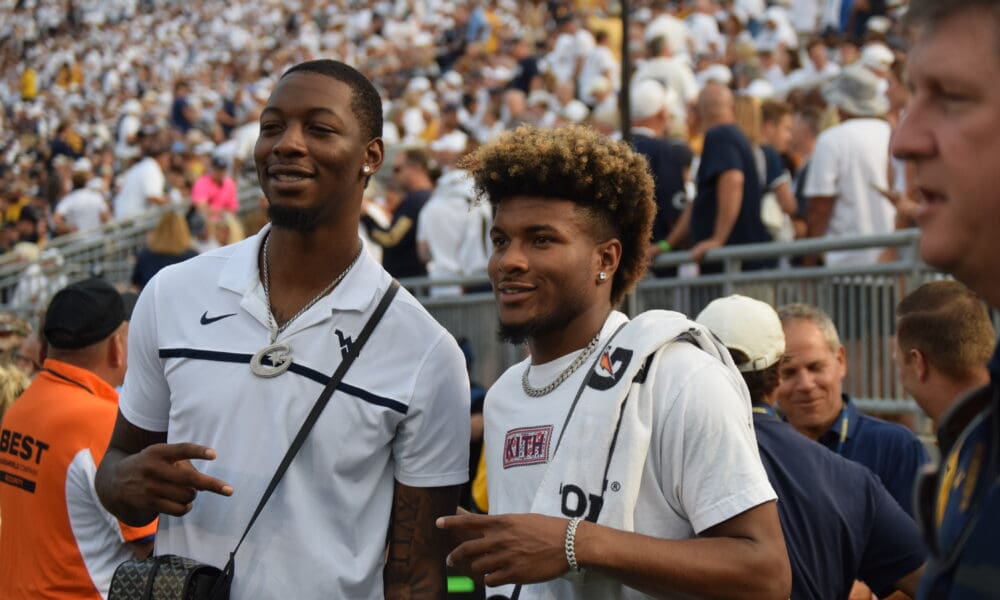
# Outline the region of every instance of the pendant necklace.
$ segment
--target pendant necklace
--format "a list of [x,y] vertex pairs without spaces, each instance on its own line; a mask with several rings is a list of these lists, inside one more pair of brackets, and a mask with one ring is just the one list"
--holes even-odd
[[598,346],[601,331],[599,331],[572,363],[566,368],[551,382],[543,387],[538,388],[530,386],[529,379],[530,364],[525,368],[521,379],[522,389],[527,396],[535,398],[545,396],[554,390],[574,373],[591,356]]
[[269,252],[270,232],[264,241],[262,254],[263,272],[263,286],[268,319],[268,327],[270,331],[270,343],[253,355],[250,365],[251,371],[256,375],[263,378],[272,378],[284,373],[292,364],[291,346],[287,343],[277,343],[277,337],[296,319],[329,293],[343,280],[360,258],[363,246],[358,252],[350,264],[310,301],[294,315],[279,326],[272,312],[269,290]]

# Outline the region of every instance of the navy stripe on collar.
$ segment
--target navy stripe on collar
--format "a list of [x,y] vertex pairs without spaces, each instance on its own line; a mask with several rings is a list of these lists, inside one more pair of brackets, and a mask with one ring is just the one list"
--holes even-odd
[[[249,364],[252,358],[252,354],[235,353],[184,348],[166,348],[159,350],[159,358],[184,358],[222,362]],[[363,389],[341,382],[338,386],[338,391],[354,396],[366,402],[387,408],[405,415],[408,411],[408,406],[400,402],[374,394]],[[325,386],[329,381],[330,377],[320,372],[293,362],[289,367],[289,371],[304,377]]]

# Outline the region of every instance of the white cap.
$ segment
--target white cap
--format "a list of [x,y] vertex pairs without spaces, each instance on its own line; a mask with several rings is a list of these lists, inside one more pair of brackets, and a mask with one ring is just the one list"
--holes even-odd
[[759,371],[774,365],[783,356],[785,349],[785,339],[780,319],[776,312],[769,304],[741,295],[733,295],[713,300],[694,320],[707,327],[727,348],[740,351],[748,357],[748,361],[737,366],[741,372]]
[[654,116],[665,110],[669,110],[668,99],[666,88],[656,80],[646,79],[633,84],[630,91],[630,112],[632,121],[647,119]]
[[406,91],[425,92],[431,88],[430,81],[426,77],[418,76],[409,81],[406,87]]
[[543,90],[538,90],[536,89],[531,92],[527,99],[527,105],[532,106],[541,105],[550,106],[552,102],[552,98],[548,93]]
[[884,44],[875,42],[865,45],[861,52],[860,60],[861,64],[870,69],[884,73],[890,69],[895,60],[895,54]]
[[720,64],[713,64],[696,74],[696,80],[700,88],[703,87],[709,82],[716,82],[727,86],[732,80],[732,72],[727,66]]
[[590,110],[584,103],[578,100],[570,100],[563,108],[561,114],[565,119],[574,123],[581,123],[589,116]]
[[885,35],[892,26],[892,21],[887,17],[880,15],[876,15],[869,18],[866,25],[867,29]]
[[91,172],[92,168],[92,164],[90,160],[85,157],[81,157],[74,162],[72,167],[72,171],[78,173],[87,173]]
[[741,94],[762,100],[770,99],[776,96],[776,91],[773,85],[767,80],[758,78],[750,82]]

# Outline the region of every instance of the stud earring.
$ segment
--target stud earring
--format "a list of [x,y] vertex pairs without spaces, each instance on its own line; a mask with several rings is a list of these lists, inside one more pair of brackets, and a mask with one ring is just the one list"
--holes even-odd
[[605,281],[609,278],[608,277],[607,273],[602,271],[603,272],[599,272],[598,276],[598,280],[601,282]]
[[366,175],[371,173],[371,167],[368,165],[364,165],[363,167],[363,171]]

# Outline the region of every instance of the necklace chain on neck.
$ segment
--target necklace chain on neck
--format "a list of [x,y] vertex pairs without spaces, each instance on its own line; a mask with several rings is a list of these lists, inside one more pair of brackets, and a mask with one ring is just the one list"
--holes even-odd
[[263,286],[268,314],[269,326],[271,333],[271,343],[273,344],[279,335],[297,318],[319,301],[323,297],[329,293],[343,280],[360,258],[363,248],[359,248],[358,252],[350,264],[311,300],[294,315],[279,326],[272,310],[269,291],[270,278],[269,273],[269,254],[270,232],[263,244]]
[[527,396],[535,398],[545,396],[554,390],[573,374],[577,370],[581,367],[586,360],[591,356],[598,346],[601,331],[599,331],[594,337],[570,365],[566,368],[551,382],[543,387],[538,388],[530,386],[529,379],[530,364],[525,368],[521,379],[522,389]]

